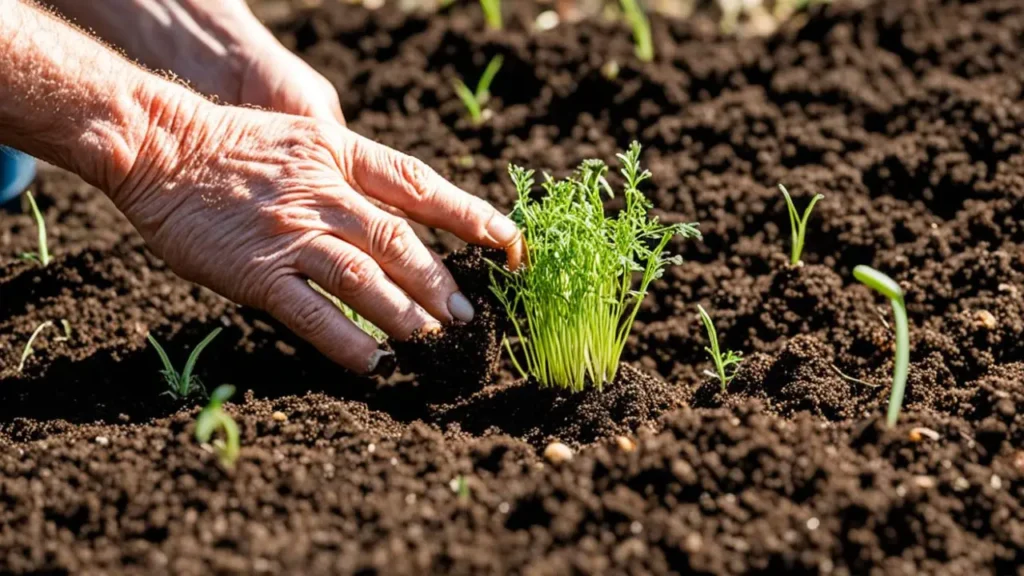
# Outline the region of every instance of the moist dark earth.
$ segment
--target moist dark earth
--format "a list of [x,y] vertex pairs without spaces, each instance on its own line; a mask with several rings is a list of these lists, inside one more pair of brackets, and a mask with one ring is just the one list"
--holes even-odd
[[[662,573],[1021,573],[1024,562],[1024,250],[1024,5],[1016,0],[892,1],[819,7],[767,38],[727,38],[709,17],[653,21],[657,59],[648,65],[634,60],[629,31],[619,23],[588,21],[534,33],[526,3],[516,4],[507,32],[487,32],[472,2],[429,16],[337,5],[277,15],[274,32],[338,86],[351,129],[421,158],[463,188],[508,210],[515,193],[504,172],[509,161],[563,176],[583,158],[610,160],[634,138],[645,144],[643,160],[655,175],[645,189],[663,221],[700,221],[704,241],[673,244],[687,262],[669,270],[645,301],[616,382],[572,397],[517,378],[503,359],[493,375],[470,369],[494,359],[500,319],[482,314],[482,327],[464,326],[481,347],[432,343],[411,365],[431,375],[401,374],[384,383],[357,378],[332,365],[268,317],[182,281],[155,257],[104,196],[66,173],[45,169],[34,188],[48,223],[55,262],[45,269],[16,258],[36,241],[31,219],[17,211],[0,219],[0,571],[19,573]],[[235,470],[224,469],[191,435],[199,406],[161,396],[160,364],[144,335],[155,333],[178,363],[216,325],[226,329],[201,357],[197,372],[209,387],[232,382],[241,392],[227,407],[241,425],[243,449]],[[894,430],[883,425],[892,369],[893,335],[888,303],[851,279],[856,264],[869,264],[895,277],[906,292],[913,346],[905,410]],[[465,120],[450,79],[475,78],[495,53],[506,59],[493,87],[492,118],[478,129]],[[724,346],[744,353],[745,362],[725,393],[710,379],[697,303],[711,311]],[[801,208],[817,192],[825,195],[810,220],[803,267],[788,267],[788,216],[776,183],[786,183]],[[68,341],[58,329],[43,330],[22,374],[16,371],[22,348],[37,325],[64,318],[73,329]],[[555,438],[574,449],[574,460],[556,466],[541,455]],[[423,229],[424,239],[445,254],[462,248],[452,237]],[[487,300],[485,285],[466,281],[478,303]]]

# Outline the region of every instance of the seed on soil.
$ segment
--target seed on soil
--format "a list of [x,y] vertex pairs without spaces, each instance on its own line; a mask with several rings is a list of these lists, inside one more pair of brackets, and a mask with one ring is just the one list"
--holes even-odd
[[276,411],[272,413],[271,417],[274,421],[279,422],[283,422],[287,421],[287,415],[280,411]]
[[1003,484],[1002,480],[1000,476],[993,474],[990,480],[990,485],[993,489],[998,490],[1002,489]]
[[940,439],[941,435],[936,431],[926,427],[915,427],[910,430],[908,436],[911,441],[916,443],[921,441],[925,438],[935,441]]
[[568,446],[560,442],[551,442],[545,449],[543,454],[546,459],[553,464],[557,465],[566,462],[571,461],[573,457],[573,452]]
[[986,310],[978,310],[975,314],[976,321],[981,326],[990,330],[997,328],[998,324],[994,315]]
[[101,446],[105,446],[109,445],[109,439],[105,436],[99,436],[95,437],[95,442]]
[[628,453],[632,452],[636,449],[636,445],[632,440],[627,437],[623,436],[617,436],[615,440],[617,446],[624,452]]
[[817,529],[820,525],[820,521],[817,517],[812,517],[807,520],[806,525],[809,531],[813,531]]

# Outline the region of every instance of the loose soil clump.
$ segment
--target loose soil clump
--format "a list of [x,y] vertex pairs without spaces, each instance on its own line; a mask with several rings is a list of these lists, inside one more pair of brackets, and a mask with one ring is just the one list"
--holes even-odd
[[[384,382],[356,377],[337,368],[265,314],[243,309],[173,276],[104,197],[65,172],[44,170],[34,188],[48,225],[53,262],[45,270],[14,256],[35,247],[31,217],[4,213],[0,231],[0,572],[292,573],[868,573],[1015,573],[1024,565],[1024,132],[1024,4],[1002,1],[894,1],[833,3],[765,38],[733,39],[701,13],[686,21],[652,20],[656,61],[639,64],[626,26],[594,20],[533,32],[529,3],[511,3],[507,32],[487,32],[476,3],[459,3],[438,14],[406,14],[391,6],[375,11],[337,2],[289,12],[273,23],[279,38],[337,83],[351,129],[422,159],[462,188],[509,210],[516,195],[504,172],[509,162],[564,175],[586,157],[608,161],[634,138],[645,144],[643,162],[655,174],[644,190],[665,222],[700,222],[704,240],[670,245],[687,263],[669,269],[645,300],[615,383],[574,395],[539,387],[515,374],[499,354],[501,314],[487,305],[486,280],[466,273],[480,256],[448,235],[420,228],[423,239],[446,256],[477,308],[479,318],[405,354],[403,372]],[[198,407],[162,398],[159,360],[144,338],[151,330],[177,360],[216,325],[226,328],[204,353],[197,371],[209,387],[230,382],[246,393],[225,406],[242,428],[242,456],[230,471],[192,437]],[[911,362],[904,413],[895,429],[883,425],[894,354],[887,304],[850,276],[857,264],[870,264],[895,278],[904,289],[911,326]],[[506,60],[492,87],[492,118],[479,128],[467,121],[449,80],[476,76],[496,53]],[[723,346],[745,353],[745,362],[726,391],[705,375],[707,338],[695,313],[698,302],[713,315]],[[798,203],[824,193],[808,225],[803,267],[788,267],[788,216],[777,182],[785,183]],[[16,370],[22,349],[38,324],[63,319],[73,328],[70,340],[58,328],[42,332],[22,373]],[[571,447],[573,459],[554,465],[540,454],[554,439]],[[612,60],[620,67],[615,78],[601,72]]]

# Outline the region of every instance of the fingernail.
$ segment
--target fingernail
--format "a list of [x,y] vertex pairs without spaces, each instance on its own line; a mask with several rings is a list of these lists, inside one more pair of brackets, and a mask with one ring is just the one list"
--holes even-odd
[[460,292],[455,292],[448,298],[448,309],[451,315],[458,320],[468,323],[472,321],[474,317],[474,310],[470,301]]
[[367,375],[387,377],[393,373],[396,367],[396,361],[393,351],[379,349],[374,351],[369,360],[367,368]]
[[508,218],[500,214],[496,214],[490,221],[488,225],[488,233],[496,242],[502,246],[508,246],[518,239],[519,231],[515,224]]

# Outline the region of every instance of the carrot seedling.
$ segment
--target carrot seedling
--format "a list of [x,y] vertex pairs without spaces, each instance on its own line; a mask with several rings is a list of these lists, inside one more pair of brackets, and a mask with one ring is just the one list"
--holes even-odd
[[26,196],[36,224],[38,233],[38,252],[28,252],[20,254],[19,257],[23,259],[37,261],[41,266],[46,267],[50,263],[51,259],[47,243],[47,233],[44,219],[31,192],[26,192]]
[[156,339],[151,334],[147,334],[147,338],[160,357],[164,367],[161,372],[169,389],[162,393],[168,395],[177,400],[183,400],[197,394],[205,396],[206,390],[199,378],[193,374],[196,363],[201,353],[223,329],[218,326],[197,345],[188,358],[183,371],[179,373],[171,362],[165,351]]
[[[637,187],[652,175],[639,167],[640,144],[634,142],[626,153],[618,155],[625,181],[624,208],[614,217],[605,216],[601,192],[613,193],[605,177],[608,167],[599,160],[585,160],[572,177],[557,182],[545,174],[545,196],[538,201],[531,196],[535,173],[514,165],[508,168],[519,197],[512,215],[524,235],[527,266],[512,271],[491,262],[491,288],[511,320],[525,360],[520,363],[506,338],[505,344],[514,365],[523,376],[532,375],[542,387],[555,386],[581,392],[588,381],[599,389],[614,379],[625,343],[642,301],[651,283],[662,275],[668,264],[681,264],[681,256],[671,257],[664,251],[672,237],[696,238],[700,236],[695,224],[664,225],[647,215],[650,204]],[[640,278],[634,289],[634,273]]]
[[495,77],[503,65],[503,58],[500,54],[491,59],[477,84],[475,91],[471,90],[461,79],[453,79],[453,86],[458,96],[466,108],[474,125],[478,126],[484,122],[484,106],[490,98],[490,87]]
[[909,327],[903,292],[897,283],[888,276],[877,270],[865,265],[857,265],[853,271],[854,277],[863,284],[889,298],[893,309],[894,317],[896,344],[894,361],[893,386],[888,407],[887,424],[890,428],[896,425],[902,406],[909,366]]
[[716,329],[709,315],[702,306],[697,305],[700,316],[708,335],[710,347],[705,347],[705,351],[710,355],[717,371],[715,373],[705,369],[704,373],[709,376],[718,378],[723,392],[727,389],[728,383],[734,378],[739,365],[742,361],[742,354],[727,349],[723,355],[721,350]]
[[802,252],[805,241],[806,226],[810,215],[816,203],[825,197],[818,193],[810,202],[801,217],[797,210],[787,189],[780,183],[778,187],[784,196],[788,209],[791,226],[791,265],[796,266],[800,264]]
[[203,408],[197,418],[195,432],[195,437],[199,443],[209,443],[213,435],[219,428],[222,432],[222,438],[215,439],[212,443],[222,465],[229,468],[233,466],[238,457],[240,450],[240,435],[238,426],[231,416],[223,410],[223,404],[235,393],[235,387],[231,385],[221,385],[215,389],[211,395],[207,406]]
[[641,60],[647,62],[652,61],[654,57],[654,50],[649,20],[640,5],[638,0],[621,0],[621,6],[627,20],[632,28],[636,55]]
[[503,27],[503,22],[501,8],[501,0],[480,0],[480,4],[488,27],[493,30],[501,30]]
[[379,343],[386,341],[388,337],[381,329],[360,315],[338,298],[328,292],[311,280],[307,280],[308,284],[317,292],[326,298],[333,304],[350,320],[359,328],[368,334]]

